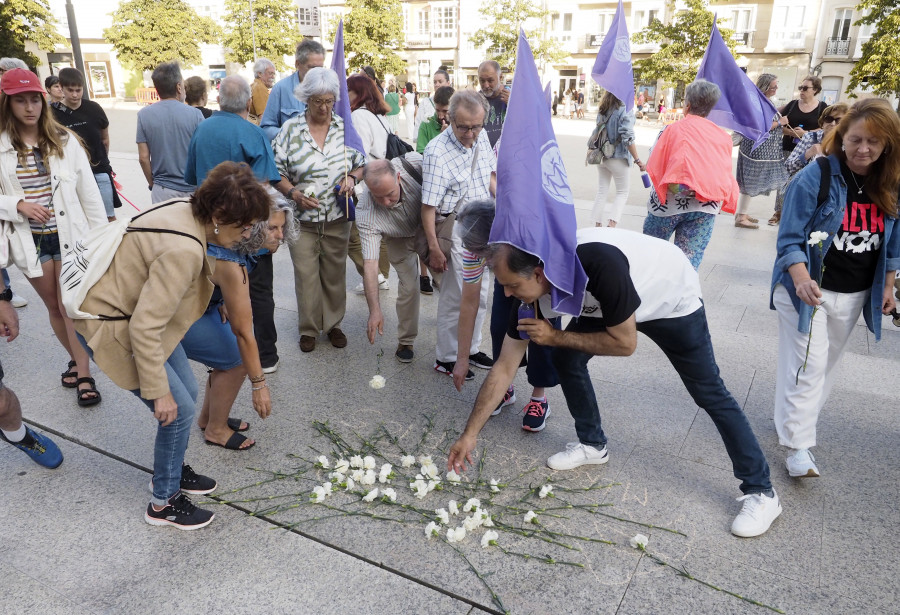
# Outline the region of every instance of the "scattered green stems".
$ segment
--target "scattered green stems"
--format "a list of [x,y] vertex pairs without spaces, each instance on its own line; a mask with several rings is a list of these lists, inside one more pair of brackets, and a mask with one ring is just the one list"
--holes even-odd
[[566,565],[575,567],[584,568],[584,564],[575,562],[561,561],[555,559],[548,555],[542,556],[526,553],[517,552],[506,549],[499,545],[495,545],[500,551],[507,555],[517,556],[527,560],[535,559],[534,560],[548,564],[555,564]]
[[510,612],[503,603],[499,595],[498,595],[480,572],[459,548],[441,537],[441,540],[456,552],[466,563],[479,580],[480,580],[490,594],[495,605],[499,607],[503,613],[509,614]]
[[762,607],[781,614],[786,613],[783,610],[719,587],[703,580],[697,578],[692,575],[683,567],[677,567],[672,565],[646,550],[645,546],[639,544],[637,548],[641,551],[657,564],[671,569],[675,571],[677,575],[696,582],[707,587],[731,596],[756,606]]

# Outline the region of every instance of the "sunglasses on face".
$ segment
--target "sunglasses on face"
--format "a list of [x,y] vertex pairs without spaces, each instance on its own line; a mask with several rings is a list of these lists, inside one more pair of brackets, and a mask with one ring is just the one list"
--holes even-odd
[[813,89],[815,89],[811,86],[799,86],[798,89],[800,91],[805,91]]
[[823,118],[823,124],[839,123],[842,118],[838,116],[838,117],[828,115]]

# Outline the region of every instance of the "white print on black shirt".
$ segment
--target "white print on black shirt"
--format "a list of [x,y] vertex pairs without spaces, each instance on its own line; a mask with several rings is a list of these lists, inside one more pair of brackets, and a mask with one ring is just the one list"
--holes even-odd
[[832,246],[839,251],[856,254],[880,250],[881,238],[884,232],[884,214],[875,204],[867,203],[859,203],[854,200],[845,210],[844,217],[840,231],[835,235]]

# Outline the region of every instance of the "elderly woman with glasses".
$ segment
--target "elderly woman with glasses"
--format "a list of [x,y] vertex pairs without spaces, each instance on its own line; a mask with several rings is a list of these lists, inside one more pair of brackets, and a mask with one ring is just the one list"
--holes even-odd
[[289,247],[294,266],[295,288],[299,314],[300,349],[304,352],[314,351],[319,332],[325,332],[334,348],[346,347],[347,339],[340,327],[346,308],[346,264],[350,226],[345,205],[347,198],[361,178],[365,158],[361,153],[344,147],[344,123],[332,110],[339,97],[339,81],[335,72],[325,68],[311,68],[295,90],[295,95],[307,105],[305,112],[291,119],[284,124],[273,142],[275,161],[282,178],[276,187],[279,191],[297,204],[300,233],[299,239]]

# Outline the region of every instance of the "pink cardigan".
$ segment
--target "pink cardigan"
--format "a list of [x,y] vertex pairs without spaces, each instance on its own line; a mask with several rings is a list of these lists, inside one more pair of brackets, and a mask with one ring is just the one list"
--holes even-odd
[[709,120],[689,113],[681,120],[665,128],[658,140],[648,161],[647,170],[661,203],[666,203],[669,184],[684,184],[694,190],[699,201],[718,201],[722,203],[722,212],[735,213],[739,191],[737,183],[732,171],[732,141],[725,131]]

